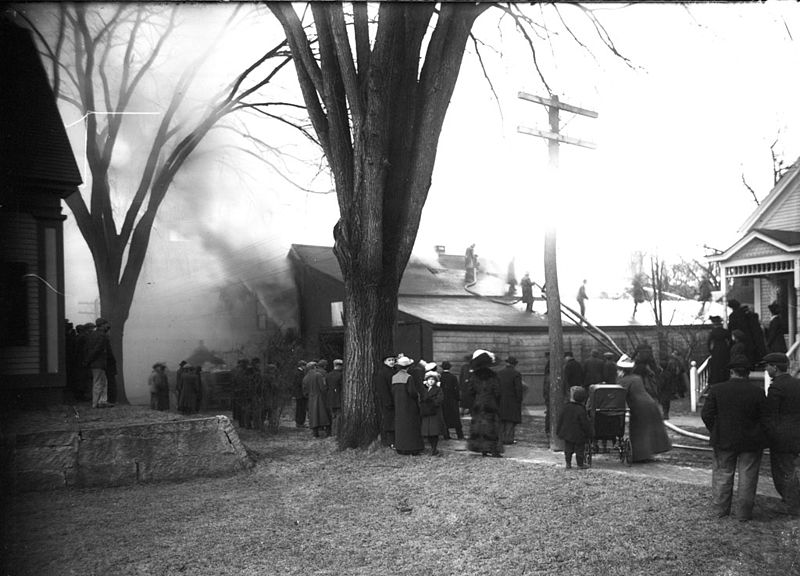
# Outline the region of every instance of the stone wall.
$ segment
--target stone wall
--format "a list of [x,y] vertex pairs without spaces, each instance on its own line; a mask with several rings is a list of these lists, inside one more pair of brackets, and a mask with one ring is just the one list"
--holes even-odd
[[26,491],[76,487],[91,487],[114,486],[165,480],[177,480],[201,476],[215,476],[231,474],[250,468],[253,464],[229,419],[224,416],[142,424],[101,427],[82,427],[78,423],[68,430],[48,431],[9,435],[2,438],[2,473],[5,486],[12,490]]

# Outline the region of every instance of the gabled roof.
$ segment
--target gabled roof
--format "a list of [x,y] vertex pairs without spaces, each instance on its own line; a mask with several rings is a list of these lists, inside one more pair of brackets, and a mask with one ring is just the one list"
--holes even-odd
[[58,190],[62,197],[71,194],[82,181],[50,84],[30,32],[3,17],[0,18],[0,79],[0,177],[11,182]]
[[775,241],[788,247],[793,247],[800,248],[800,230],[791,231],[787,230],[756,229],[755,231],[775,240]]
[[[800,157],[795,162],[780,179],[770,192],[760,203],[758,207],[739,228],[739,232],[747,233],[756,228],[774,207],[785,194],[800,194]],[[799,224],[800,222],[800,215],[796,215]]]
[[800,231],[771,230],[763,229],[755,229],[746,234],[724,252],[706,257],[707,261],[720,261],[724,262],[729,260],[750,245],[759,241],[764,244],[774,247],[776,255],[782,252],[791,253],[800,252]]

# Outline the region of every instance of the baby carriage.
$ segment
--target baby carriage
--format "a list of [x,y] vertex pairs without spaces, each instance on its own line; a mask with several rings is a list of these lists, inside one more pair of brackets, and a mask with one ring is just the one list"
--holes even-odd
[[594,439],[587,446],[585,451],[587,464],[591,465],[593,455],[600,452],[600,441],[606,447],[609,441],[612,442],[612,452],[617,454],[620,461],[630,466],[632,462],[631,443],[625,432],[626,412],[626,390],[621,386],[613,384],[596,384],[589,387],[589,396],[586,405]]

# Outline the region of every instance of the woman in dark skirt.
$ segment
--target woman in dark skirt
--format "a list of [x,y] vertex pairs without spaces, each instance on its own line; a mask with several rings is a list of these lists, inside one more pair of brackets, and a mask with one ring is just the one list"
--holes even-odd
[[408,367],[414,362],[406,356],[398,356],[396,365],[399,369],[392,378],[392,394],[395,412],[395,448],[397,453],[407,455],[418,455],[423,451],[424,447],[421,431],[421,422],[419,404],[419,391],[415,380],[408,372]]
[[479,452],[484,456],[490,454],[494,457],[501,457],[503,447],[500,436],[501,425],[498,412],[499,400],[499,381],[491,366],[495,365],[495,355],[487,350],[478,349],[473,354],[470,365],[472,372],[469,382],[469,394],[472,399],[470,435],[468,443],[468,450],[475,452]]

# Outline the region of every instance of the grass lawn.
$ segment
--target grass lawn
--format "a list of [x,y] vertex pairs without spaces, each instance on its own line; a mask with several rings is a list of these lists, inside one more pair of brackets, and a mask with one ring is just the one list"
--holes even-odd
[[800,574],[800,519],[785,515],[778,500],[758,497],[753,522],[713,518],[709,512],[709,488],[596,470],[581,471],[449,452],[442,458],[398,456],[387,449],[337,452],[332,439],[314,440],[309,431],[286,427],[273,436],[243,430],[240,437],[259,459],[255,469],[237,476],[117,488],[71,490],[3,496],[3,575],[285,575],[328,574],[345,575],[576,574],[589,575],[684,574],[725,575]]

